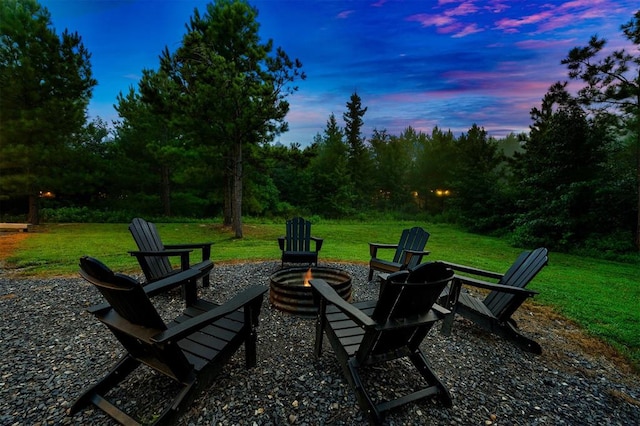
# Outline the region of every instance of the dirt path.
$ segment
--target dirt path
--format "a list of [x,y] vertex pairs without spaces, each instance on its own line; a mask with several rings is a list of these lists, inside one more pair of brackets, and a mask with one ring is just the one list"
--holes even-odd
[[28,238],[29,234],[24,232],[0,232],[0,268],[4,268],[5,266],[6,259],[12,255],[22,241]]

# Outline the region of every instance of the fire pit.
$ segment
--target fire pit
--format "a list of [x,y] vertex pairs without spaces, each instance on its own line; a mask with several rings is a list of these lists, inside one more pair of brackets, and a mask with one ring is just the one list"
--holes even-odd
[[314,306],[311,286],[307,283],[311,279],[323,279],[336,290],[339,295],[346,301],[351,302],[352,298],[352,294],[351,276],[347,273],[337,269],[322,267],[314,267],[310,268],[291,268],[278,271],[271,275],[270,280],[270,291],[269,296],[271,304],[283,311],[302,316],[316,316],[318,307]]

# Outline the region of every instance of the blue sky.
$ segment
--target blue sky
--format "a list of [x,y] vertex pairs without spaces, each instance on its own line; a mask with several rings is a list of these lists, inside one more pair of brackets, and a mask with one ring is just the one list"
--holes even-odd
[[[436,126],[459,134],[468,130],[474,122],[496,137],[528,130],[531,107],[539,106],[543,96],[554,82],[567,79],[566,68],[559,64],[572,47],[585,45],[594,33],[609,40],[609,48],[626,47],[619,27],[630,20],[638,5],[636,1],[617,0],[531,1],[485,0],[351,0],[252,0],[251,4],[259,10],[258,20],[262,39],[271,39],[291,56],[302,61],[308,80],[298,82],[299,90],[289,98],[291,108],[287,118],[291,130],[277,139],[285,144],[297,142],[307,146],[317,133],[322,133],[330,114],[334,113],[340,125],[351,94],[357,92],[368,110],[364,117],[363,135],[369,138],[374,128],[397,135],[409,126],[428,133]],[[118,118],[113,106],[119,93],[136,86],[144,68],[158,69],[158,57],[166,45],[173,52],[179,47],[187,23],[195,8],[204,11],[208,1],[192,0],[40,0],[51,13],[54,27],[59,34],[66,28],[79,33],[91,55],[92,70],[98,82],[89,107],[89,115],[111,121]]]

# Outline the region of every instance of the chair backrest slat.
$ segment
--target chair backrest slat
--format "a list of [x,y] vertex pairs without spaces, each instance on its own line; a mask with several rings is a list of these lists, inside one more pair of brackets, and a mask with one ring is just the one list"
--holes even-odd
[[285,251],[311,251],[311,223],[300,216],[286,221]]
[[[422,263],[410,271],[402,271],[389,275],[388,280],[381,289],[377,304],[371,318],[382,325],[390,321],[402,321],[402,319],[417,319],[427,315],[447,284],[451,282],[454,272],[439,262]],[[390,331],[376,332],[375,342],[370,350],[374,353],[391,352],[414,343],[414,338],[421,341],[423,337],[420,332],[422,325],[415,325]]]
[[[137,246],[140,251],[160,252],[165,249],[156,227],[154,223],[146,221],[140,218],[134,218],[129,226],[130,233],[131,233]],[[142,268],[149,281],[157,280],[171,274],[173,269],[167,256],[147,256],[143,258],[147,266]]]
[[[543,268],[548,263],[548,252],[546,248],[539,248],[532,251],[526,251],[520,254],[520,255],[498,283],[520,288],[525,288]],[[501,318],[508,309],[515,296],[512,294],[496,291],[491,291],[485,299],[484,303],[497,318]]]
[[[415,227],[403,230],[393,261],[395,263],[406,263],[404,262],[406,255],[406,250],[413,250],[420,251],[424,250],[430,235],[427,231],[420,227]],[[415,267],[420,257],[413,257],[407,267],[409,269]]]
[[[151,302],[140,283],[128,276],[120,274],[115,274],[105,265],[96,259],[87,256],[80,258],[81,275],[98,289],[109,304],[111,308],[107,313],[98,315],[99,319],[108,326],[132,357],[152,367],[177,380],[182,380],[193,368],[176,342],[170,342],[161,348],[148,341],[148,336],[167,330],[166,325]],[[140,335],[141,329],[145,332],[144,336]]]

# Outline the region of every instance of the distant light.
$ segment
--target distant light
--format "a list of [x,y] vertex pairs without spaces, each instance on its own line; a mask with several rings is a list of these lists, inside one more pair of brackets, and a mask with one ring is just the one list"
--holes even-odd
[[435,195],[439,197],[447,197],[451,195],[451,191],[448,189],[436,189],[435,191]]
[[55,198],[55,194],[53,192],[49,191],[40,191],[39,193],[39,197],[42,198],[46,198],[50,199]]

